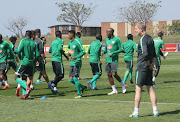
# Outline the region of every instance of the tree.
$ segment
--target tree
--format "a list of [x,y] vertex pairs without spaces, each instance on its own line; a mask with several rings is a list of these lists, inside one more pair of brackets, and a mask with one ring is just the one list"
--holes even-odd
[[180,33],[180,21],[175,21],[177,22],[173,22],[172,25],[169,25],[168,28],[169,33],[167,34],[174,35],[179,35]]
[[23,34],[23,30],[26,25],[27,27],[28,21],[25,17],[19,17],[15,19],[13,19],[8,21],[8,25],[6,26],[5,26],[8,30],[12,32],[18,37],[23,37],[24,35]]
[[87,21],[88,17],[89,18],[93,11],[96,6],[93,6],[92,3],[88,6],[83,5],[85,4],[78,3],[71,2],[67,3],[56,3],[60,9],[61,10],[61,14],[57,17],[57,21],[70,23],[75,25],[79,27],[79,29],[80,29],[85,21]]
[[158,3],[149,3],[149,2],[147,3],[146,1],[136,0],[136,1],[131,3],[127,6],[125,7],[121,7],[119,10],[119,19],[123,21],[129,22],[130,24],[134,26],[136,22],[145,22],[145,23],[149,21],[152,21],[153,18],[157,12],[158,8],[162,6],[160,5],[161,1],[158,1]]

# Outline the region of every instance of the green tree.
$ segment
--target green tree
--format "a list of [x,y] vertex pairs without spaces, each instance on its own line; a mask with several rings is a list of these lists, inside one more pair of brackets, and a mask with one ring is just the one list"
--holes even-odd
[[169,34],[172,35],[180,35],[180,22],[178,21],[174,22],[173,22],[171,26],[168,27]]
[[80,28],[81,28],[84,22],[87,21],[90,16],[93,12],[93,10],[94,10],[96,6],[93,6],[92,2],[89,6],[85,6],[85,4],[78,3],[72,2],[68,2],[70,3],[56,3],[60,9],[61,13],[57,18],[57,21],[70,23],[75,25],[79,27]]
[[157,12],[158,8],[162,6],[160,5],[161,1],[158,1],[158,3],[152,3],[144,1],[138,0],[134,1],[136,2],[131,2],[131,3],[127,5],[129,6],[122,7],[119,9],[119,13],[118,18],[123,21],[129,22],[130,24],[135,25],[136,22],[145,22],[145,23],[149,21],[152,21],[153,18]]

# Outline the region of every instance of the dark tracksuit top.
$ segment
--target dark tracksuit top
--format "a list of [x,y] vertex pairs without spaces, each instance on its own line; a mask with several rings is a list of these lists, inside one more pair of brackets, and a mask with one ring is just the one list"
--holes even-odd
[[152,62],[154,57],[156,57],[156,55],[155,51],[153,38],[147,34],[144,34],[139,41],[138,46],[138,54],[137,61],[136,70],[139,71],[150,71],[149,67],[146,65],[146,61],[148,61],[149,60],[151,64]]

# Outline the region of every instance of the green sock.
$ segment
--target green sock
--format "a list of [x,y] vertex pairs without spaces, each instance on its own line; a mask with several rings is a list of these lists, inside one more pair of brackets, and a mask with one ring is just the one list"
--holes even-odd
[[[26,89],[22,88],[22,95],[26,95],[25,94]],[[24,82],[26,84],[25,80],[21,81]]]
[[130,73],[130,78],[132,81],[132,70],[131,68],[129,75]]
[[73,79],[75,83],[77,90],[78,94],[81,95],[80,84],[77,78],[75,76]]
[[93,87],[96,87],[96,81],[93,82]]
[[123,83],[124,85],[128,77],[130,71],[131,70],[127,69],[124,76]]
[[16,81],[25,89],[27,89],[26,81],[25,80],[23,81],[19,78],[17,78]]
[[73,79],[68,80],[73,84],[75,84],[75,83]]
[[101,75],[96,75],[92,78],[91,83],[92,83],[98,79]]

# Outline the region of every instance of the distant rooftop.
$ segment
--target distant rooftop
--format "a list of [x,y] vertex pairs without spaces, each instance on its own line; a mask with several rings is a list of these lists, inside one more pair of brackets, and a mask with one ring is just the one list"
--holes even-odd
[[[76,26],[72,24],[58,24],[60,25],[55,25],[47,27],[49,28],[57,26]],[[81,26],[84,27],[102,27],[100,26],[93,25],[91,26]]]

